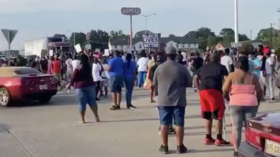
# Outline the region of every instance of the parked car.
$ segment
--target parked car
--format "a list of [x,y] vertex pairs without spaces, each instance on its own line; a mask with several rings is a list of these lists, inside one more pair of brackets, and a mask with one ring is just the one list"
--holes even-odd
[[239,157],[279,157],[280,155],[280,112],[275,112],[277,113],[270,113],[259,116],[248,121],[248,126],[246,129],[245,134],[246,142],[242,143],[239,148],[238,152]]
[[33,68],[27,67],[1,67],[0,70],[0,106],[7,106],[11,105],[12,101],[17,100],[37,100],[42,103],[46,103],[50,101],[53,96],[56,95],[58,88],[58,83],[56,78],[52,75],[48,74],[44,74],[40,72]]

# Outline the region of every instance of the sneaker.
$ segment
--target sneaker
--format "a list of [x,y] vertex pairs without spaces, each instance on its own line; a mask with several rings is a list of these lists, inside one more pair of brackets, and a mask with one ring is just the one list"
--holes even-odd
[[165,146],[161,145],[159,149],[160,152],[164,154],[168,154],[168,146]]
[[233,157],[238,157],[238,152],[234,151],[233,153]]
[[177,146],[177,154],[180,154],[188,152],[187,151],[187,147],[186,147],[183,145],[179,146]]
[[218,146],[230,145],[230,142],[226,141],[223,139],[216,139],[215,141],[215,145]]
[[170,127],[169,130],[168,134],[172,134],[170,135],[176,134],[176,133],[173,127]]
[[214,140],[211,136],[211,138],[205,138],[204,143],[206,145],[211,145],[215,143],[215,138]]

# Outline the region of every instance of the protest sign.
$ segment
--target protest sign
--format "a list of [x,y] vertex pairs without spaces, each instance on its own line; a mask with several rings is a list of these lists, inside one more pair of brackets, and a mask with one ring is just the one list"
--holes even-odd
[[160,47],[160,34],[156,34],[152,33],[153,34],[146,34],[142,35],[143,39],[143,44],[144,46],[142,47],[147,48],[156,48]]

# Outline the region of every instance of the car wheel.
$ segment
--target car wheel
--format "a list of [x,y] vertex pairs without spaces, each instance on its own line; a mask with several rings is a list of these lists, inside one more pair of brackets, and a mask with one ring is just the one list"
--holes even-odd
[[3,107],[9,106],[9,105],[11,101],[11,97],[9,92],[6,88],[2,87],[1,89],[0,87],[0,106],[5,106]]
[[44,96],[46,97],[41,97],[39,100],[40,103],[48,103],[51,99],[53,97],[49,96]]

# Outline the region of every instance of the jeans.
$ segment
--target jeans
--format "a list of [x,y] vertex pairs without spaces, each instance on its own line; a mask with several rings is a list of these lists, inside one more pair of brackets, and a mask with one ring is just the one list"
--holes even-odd
[[124,82],[126,91],[125,93],[126,101],[127,105],[131,105],[132,95],[133,90],[134,86],[134,78],[124,78]]
[[240,146],[242,134],[242,130],[243,126],[247,127],[247,120],[251,120],[250,119],[255,117],[257,113],[258,109],[258,106],[230,106],[230,116],[232,124],[232,141],[235,148],[237,148]]
[[95,94],[95,86],[89,86],[87,87],[75,89],[76,96],[79,104],[79,107],[80,111],[85,111],[86,109],[86,105],[88,104],[89,106],[93,106],[97,107],[96,99]]
[[144,85],[146,78],[147,72],[145,71],[146,72],[141,71],[143,72],[138,72],[138,87],[142,87]]
[[269,92],[269,97],[270,99],[274,98],[274,94],[273,81],[273,75],[271,74],[269,74],[265,76],[265,78],[266,86]]

